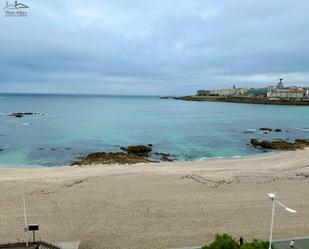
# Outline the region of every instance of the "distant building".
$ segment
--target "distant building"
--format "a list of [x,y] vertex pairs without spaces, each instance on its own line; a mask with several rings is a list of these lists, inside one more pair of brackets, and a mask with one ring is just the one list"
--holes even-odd
[[305,88],[307,89],[304,89],[305,94],[304,97],[305,99],[309,99],[309,88]]
[[247,88],[236,88],[236,87],[234,84],[233,87],[228,89],[224,89],[206,90],[198,90],[196,95],[199,96],[237,96],[245,94],[247,90]]
[[233,88],[229,89],[224,89],[210,90],[210,95],[215,96],[228,96],[235,95],[235,89]]
[[280,78],[278,83],[275,88],[278,89],[284,89],[283,79],[281,78]]
[[246,93],[248,89],[249,88],[236,88],[235,91],[235,95],[238,96],[246,94]]
[[302,89],[276,89],[271,91],[270,90],[267,94],[267,97],[270,98],[291,99],[300,99],[304,98],[305,94],[304,90]]
[[272,89],[268,88],[269,90],[267,93],[267,97],[270,98],[290,99],[302,99],[306,95],[304,89],[296,86],[284,87],[283,80],[281,79],[279,79],[279,81],[277,85]]
[[210,91],[208,90],[198,90],[196,96],[209,96],[210,95]]
[[251,88],[247,90],[246,93],[247,96],[258,97],[256,96],[265,97],[267,95],[268,89],[269,88]]

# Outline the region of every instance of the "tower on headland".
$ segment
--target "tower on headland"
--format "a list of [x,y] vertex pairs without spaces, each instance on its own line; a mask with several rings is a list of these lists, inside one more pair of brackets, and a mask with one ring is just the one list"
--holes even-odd
[[276,85],[276,89],[284,89],[283,79],[281,78],[280,77],[278,84]]

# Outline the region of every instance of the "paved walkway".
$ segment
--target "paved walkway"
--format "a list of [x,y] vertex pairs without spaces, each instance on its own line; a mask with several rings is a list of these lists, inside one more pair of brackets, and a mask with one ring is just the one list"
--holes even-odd
[[[302,238],[293,238],[295,242],[295,246],[294,249],[309,249],[309,237],[304,237]],[[273,245],[275,246],[275,249],[291,249],[289,245],[291,240],[292,239],[286,239],[282,240],[277,240],[273,241]],[[202,248],[198,246],[196,247],[191,247],[173,248],[169,248],[172,249],[200,249]]]
[[[309,237],[304,237],[306,238],[293,238],[295,242],[295,246],[294,249],[309,249]],[[273,242],[273,244],[275,247],[275,249],[291,249],[289,245],[291,240],[292,239],[289,239],[285,240],[277,240]]]

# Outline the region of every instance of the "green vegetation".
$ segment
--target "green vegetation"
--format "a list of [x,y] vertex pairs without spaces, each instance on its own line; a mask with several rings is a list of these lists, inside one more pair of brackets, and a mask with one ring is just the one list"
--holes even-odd
[[[268,249],[269,244],[270,243],[266,241],[254,240],[251,242],[244,242],[244,244],[240,246],[238,242],[231,236],[227,234],[223,234],[221,235],[217,235],[215,239],[210,245],[202,247],[202,249]],[[273,249],[275,248],[273,247],[272,247]]]

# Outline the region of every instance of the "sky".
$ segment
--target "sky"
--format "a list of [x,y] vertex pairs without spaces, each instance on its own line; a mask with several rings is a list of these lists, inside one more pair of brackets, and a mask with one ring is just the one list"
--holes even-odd
[[173,95],[183,95],[195,93],[199,89],[227,88],[233,85],[258,87],[275,84],[282,77],[287,84],[309,85],[309,0],[303,0],[130,0],[103,0],[97,1],[65,0],[19,1],[29,6],[27,17],[4,17],[6,1],[0,0],[0,92],[39,93],[71,93]]

